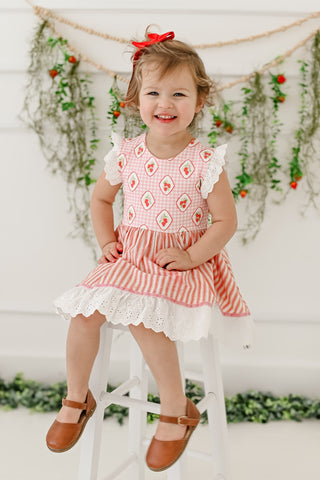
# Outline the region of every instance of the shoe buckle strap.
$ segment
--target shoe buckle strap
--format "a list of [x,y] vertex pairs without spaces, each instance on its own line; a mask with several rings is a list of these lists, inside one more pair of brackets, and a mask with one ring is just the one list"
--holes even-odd
[[180,425],[195,426],[197,426],[199,422],[199,419],[189,418],[191,417],[185,416],[181,416],[177,418],[178,421],[176,422]]
[[177,417],[168,416],[164,415],[160,415],[159,420],[161,421],[160,422],[176,424],[180,425],[193,426],[197,426],[199,422],[199,419],[197,419],[191,418],[185,415]]
[[87,406],[87,404],[85,403],[77,402],[69,400],[65,398],[63,398],[62,401],[62,405],[65,406],[78,409],[85,410],[86,410]]

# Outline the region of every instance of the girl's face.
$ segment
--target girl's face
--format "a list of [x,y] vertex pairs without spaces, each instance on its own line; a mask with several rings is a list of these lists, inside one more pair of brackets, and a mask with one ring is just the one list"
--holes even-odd
[[183,133],[193,120],[195,113],[199,112],[203,105],[198,97],[195,83],[191,73],[187,65],[179,67],[160,78],[156,63],[143,67],[142,74],[142,83],[139,96],[139,108],[141,117],[150,130],[150,134],[162,137],[166,137]]

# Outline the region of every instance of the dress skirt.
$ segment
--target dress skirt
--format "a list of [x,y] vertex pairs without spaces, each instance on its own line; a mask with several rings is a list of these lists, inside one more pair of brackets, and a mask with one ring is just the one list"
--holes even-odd
[[67,291],[55,300],[55,306],[58,313],[69,319],[79,314],[89,317],[97,310],[112,324],[137,325],[141,323],[157,332],[162,332],[172,340],[188,341],[207,337],[209,331],[225,342],[238,343],[245,346],[252,344],[252,321],[248,307],[241,295],[232,270],[228,255],[224,249],[208,261],[193,269],[184,271],[167,270],[155,263],[155,254],[161,249],[171,247],[186,249],[196,242],[206,230],[183,231],[178,233],[168,233],[135,227],[121,223],[116,231],[117,239],[123,246],[123,253],[115,263],[108,262],[98,265],[81,283]]

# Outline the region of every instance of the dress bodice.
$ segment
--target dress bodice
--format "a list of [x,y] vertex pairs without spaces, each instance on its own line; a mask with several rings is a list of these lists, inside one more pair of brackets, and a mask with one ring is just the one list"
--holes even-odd
[[122,223],[129,226],[171,233],[179,233],[196,230],[203,230],[207,228],[208,220],[208,208],[206,200],[208,194],[218,180],[225,161],[226,144],[214,149],[204,147],[198,139],[193,139],[184,150],[174,157],[169,159],[159,159],[150,153],[147,147],[144,134],[132,139],[122,139],[114,137],[114,149],[106,156],[106,178],[113,184],[123,182],[124,202],[124,214]]

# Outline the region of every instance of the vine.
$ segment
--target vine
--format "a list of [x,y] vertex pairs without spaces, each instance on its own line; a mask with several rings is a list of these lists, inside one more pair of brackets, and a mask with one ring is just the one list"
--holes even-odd
[[224,143],[229,141],[230,136],[233,132],[235,128],[232,109],[233,103],[234,102],[230,101],[223,104],[221,110],[210,109],[210,113],[212,117],[212,122],[211,131],[207,134],[208,140],[209,145],[213,148],[217,145],[217,141]]
[[300,118],[303,123],[300,127],[301,140],[300,145],[301,165],[294,163],[294,157],[290,167],[290,172],[294,181],[298,182],[303,176],[305,180],[307,195],[307,202],[303,210],[303,213],[309,205],[313,205],[315,209],[319,209],[318,201],[320,196],[319,177],[319,162],[318,158],[320,143],[319,129],[320,125],[320,31],[318,31],[314,38],[311,48],[310,71],[308,76],[309,84],[309,88],[306,93],[302,90],[303,95],[301,108],[303,111]]
[[299,126],[295,133],[296,144],[292,148],[292,159],[289,163],[291,183],[290,184],[291,188],[296,189],[298,185],[297,182],[303,177],[300,155],[301,157],[301,149],[303,141],[304,131],[304,125],[307,113],[307,109],[306,98],[308,93],[307,86],[308,63],[299,59],[298,62],[301,64],[300,71],[302,78],[300,85],[301,89],[300,98],[299,123]]
[[269,171],[270,181],[271,182],[270,187],[277,191],[281,191],[280,185],[280,180],[276,176],[281,168],[279,161],[276,155],[277,137],[280,132],[280,128],[283,124],[279,120],[278,114],[279,104],[284,102],[287,95],[281,89],[280,85],[286,83],[286,78],[283,74],[275,75],[270,73],[270,83],[273,94],[271,98],[273,105],[272,114],[273,120],[271,130],[272,138],[270,142],[271,152],[271,157],[270,162],[268,167]]
[[[299,421],[310,418],[320,419],[320,399],[310,399],[306,397],[292,394],[278,397],[272,394],[250,390],[249,392],[237,394],[231,398],[225,397],[227,419],[228,423],[250,422],[261,423],[266,423],[270,421],[291,420]],[[18,373],[12,381],[5,381],[0,378],[0,404],[4,410],[12,410],[21,406],[36,412],[51,412],[58,411],[61,407],[62,398],[66,396],[67,390],[66,382],[60,382],[48,385],[31,380],[25,380],[22,373]],[[194,403],[198,403],[204,396],[203,388],[187,379],[186,384],[186,394]],[[118,405],[111,405],[105,410],[104,418],[115,416],[121,425],[125,419],[128,415],[128,409]],[[148,401],[160,403],[159,396],[148,393]],[[151,424],[158,415],[148,412],[147,421]],[[207,423],[207,415],[204,411],[201,423]],[[107,392],[111,391],[115,388],[108,385]]]
[[247,223],[243,230],[242,241],[246,243],[253,240],[259,231],[265,215],[266,201],[270,189],[280,192],[280,181],[277,176],[281,167],[276,154],[277,150],[277,140],[282,124],[279,120],[278,115],[279,104],[285,101],[286,95],[281,89],[280,85],[284,83],[286,79],[283,74],[271,75],[269,84],[271,88],[272,94],[269,98],[261,76],[258,72],[247,86],[242,88],[244,97],[241,115],[241,147],[239,152],[241,172],[236,178],[237,182],[233,190],[235,199],[248,197],[247,204]]
[[[37,133],[43,154],[47,161],[47,165],[52,174],[60,174],[66,182],[69,210],[74,212],[74,230],[69,234],[73,237],[81,236],[85,243],[91,247],[94,256],[94,236],[91,228],[90,213],[90,185],[95,182],[92,173],[96,160],[93,154],[98,149],[97,126],[94,98],[89,91],[89,80],[88,76],[81,77],[78,70],[80,60],[66,49],[66,39],[51,37],[47,21],[43,21],[36,30],[32,43],[30,54],[31,60],[28,70],[28,79],[25,98],[20,118]],[[88,142],[88,124],[91,136]]]

